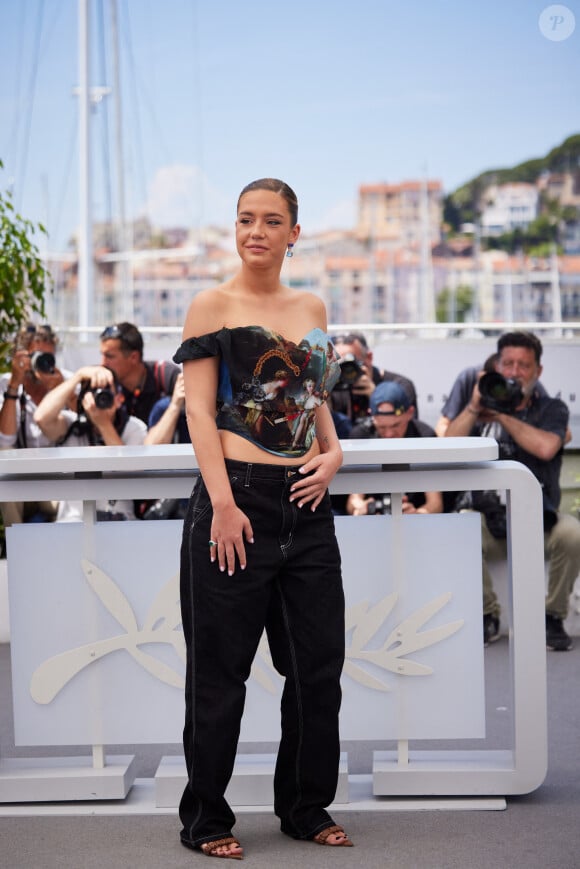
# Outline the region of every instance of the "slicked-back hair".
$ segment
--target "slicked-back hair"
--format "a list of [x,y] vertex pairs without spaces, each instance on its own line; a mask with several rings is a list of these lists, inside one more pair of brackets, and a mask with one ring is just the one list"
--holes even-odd
[[292,227],[296,225],[298,221],[298,201],[296,195],[289,185],[279,179],[273,178],[262,178],[251,182],[243,188],[238,198],[237,209],[239,211],[240,205],[240,201],[244,194],[257,190],[266,190],[281,195],[285,200],[287,204],[291,220]]

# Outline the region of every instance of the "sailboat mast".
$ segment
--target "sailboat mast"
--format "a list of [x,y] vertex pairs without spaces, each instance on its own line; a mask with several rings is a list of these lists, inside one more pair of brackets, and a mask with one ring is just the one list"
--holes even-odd
[[431,235],[429,205],[429,193],[427,173],[425,169],[423,180],[420,187],[420,211],[421,231],[420,254],[420,272],[421,276],[419,290],[419,309],[420,322],[431,323],[435,321],[435,310],[431,247]]
[[78,261],[78,321],[81,341],[88,341],[87,327],[92,324],[94,313],[94,275],[91,208],[90,108],[89,74],[90,70],[89,35],[89,0],[78,0],[79,20],[79,169],[80,219]]
[[126,255],[129,247],[126,217],[124,170],[121,79],[119,57],[118,18],[117,13],[117,0],[110,0],[112,53],[113,61],[113,85],[115,112],[115,145],[117,170],[118,232],[117,236],[119,249],[123,255],[117,265],[118,272],[117,295],[118,308],[121,320],[132,322],[134,317],[133,294],[131,267],[131,262]]

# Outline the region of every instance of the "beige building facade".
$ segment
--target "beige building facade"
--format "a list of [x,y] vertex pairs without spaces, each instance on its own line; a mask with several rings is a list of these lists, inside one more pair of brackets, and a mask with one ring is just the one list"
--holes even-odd
[[423,181],[405,181],[399,184],[380,183],[360,186],[359,191],[358,218],[356,230],[357,237],[363,241],[373,241],[394,247],[419,245],[427,238],[432,245],[440,241],[443,210],[443,189],[440,181],[427,179]]

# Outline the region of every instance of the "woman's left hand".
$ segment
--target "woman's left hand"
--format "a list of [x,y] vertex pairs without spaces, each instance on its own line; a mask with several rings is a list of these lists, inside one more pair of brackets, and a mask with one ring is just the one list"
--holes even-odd
[[342,452],[338,450],[320,454],[314,457],[299,468],[299,475],[309,475],[297,480],[291,486],[290,502],[297,501],[299,509],[309,502],[312,512],[318,506],[325,494],[332,479],[342,464]]

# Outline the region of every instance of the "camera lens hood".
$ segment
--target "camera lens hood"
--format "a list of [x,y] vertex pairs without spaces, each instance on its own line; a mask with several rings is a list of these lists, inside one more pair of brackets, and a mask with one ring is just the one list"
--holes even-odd
[[38,373],[53,374],[55,370],[56,362],[54,354],[50,352],[36,351],[30,355],[30,363],[32,370]]
[[482,404],[486,408],[505,413],[511,413],[516,409],[523,399],[523,392],[518,382],[512,379],[507,379],[498,372],[488,372],[481,377],[478,384]]

